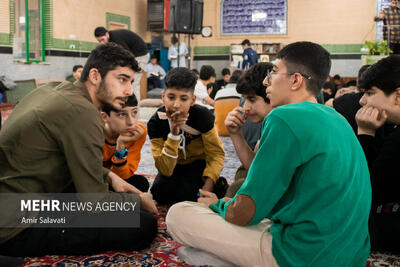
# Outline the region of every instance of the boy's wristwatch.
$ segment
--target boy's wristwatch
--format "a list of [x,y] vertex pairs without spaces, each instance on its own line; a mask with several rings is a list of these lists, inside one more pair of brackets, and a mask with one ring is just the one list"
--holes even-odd
[[123,148],[125,149],[119,151],[115,149],[114,152],[114,156],[119,159],[124,159],[128,154],[129,150],[127,148]]

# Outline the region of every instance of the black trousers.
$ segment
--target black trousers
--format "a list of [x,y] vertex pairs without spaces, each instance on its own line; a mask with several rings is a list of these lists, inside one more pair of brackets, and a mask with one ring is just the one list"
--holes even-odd
[[392,213],[381,213],[371,212],[369,222],[369,229],[371,244],[371,251],[376,252],[381,252],[393,254],[400,255],[400,212]]
[[88,255],[113,250],[141,250],[150,246],[157,233],[157,221],[151,213],[140,210],[140,227],[136,228],[27,228],[15,237],[0,245],[0,255],[25,257],[49,255]]
[[178,202],[185,201],[197,201],[197,195],[200,189],[204,184],[202,177],[203,173],[206,163],[204,160],[199,160],[192,163],[183,165],[177,164],[171,176],[165,176],[159,173],[156,177],[153,185],[150,190],[153,196],[154,200],[156,200],[158,204],[162,204],[171,205]]
[[148,91],[155,88],[162,88],[162,86],[161,81],[159,77],[152,77],[152,76],[147,79],[148,83],[148,86],[147,91]]
[[143,192],[147,192],[149,188],[149,183],[146,177],[145,177],[141,175],[134,175],[128,179],[124,180],[134,186],[138,189]]

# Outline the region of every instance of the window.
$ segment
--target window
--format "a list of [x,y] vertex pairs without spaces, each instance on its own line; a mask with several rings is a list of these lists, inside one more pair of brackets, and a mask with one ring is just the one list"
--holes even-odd
[[43,23],[44,19],[43,12],[43,0],[14,0],[15,21],[14,26],[15,28],[13,42],[13,56],[15,61],[30,62],[40,62],[45,60],[44,41],[44,30]]

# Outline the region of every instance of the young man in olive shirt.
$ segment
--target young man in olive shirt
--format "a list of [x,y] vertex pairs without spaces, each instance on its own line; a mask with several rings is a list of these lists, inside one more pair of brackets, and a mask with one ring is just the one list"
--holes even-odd
[[[139,69],[136,61],[131,53],[115,44],[111,44],[100,45],[92,51],[83,70],[80,80],[73,83],[65,82],[55,87],[49,84],[33,91],[18,104],[0,132],[0,193],[61,193],[66,191],[80,193],[96,193],[109,194],[104,201],[125,201],[134,202],[141,201],[141,208],[153,212],[157,212],[151,194],[140,192],[115,174],[102,166],[104,138],[104,127],[99,110],[110,105],[120,110],[131,93],[131,83],[135,72]],[[19,256],[39,256],[49,254],[87,254],[110,250],[139,250],[149,245],[155,237],[157,230],[157,222],[151,213],[140,211],[140,228],[32,228],[0,228],[0,255]],[[15,220],[15,214],[0,212],[0,216],[9,218]],[[109,193],[110,184],[115,192]],[[133,194],[123,194],[118,192],[135,193]]]

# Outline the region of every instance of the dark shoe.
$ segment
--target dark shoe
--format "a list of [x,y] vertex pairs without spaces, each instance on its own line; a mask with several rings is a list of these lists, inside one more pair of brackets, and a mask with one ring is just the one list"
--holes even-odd
[[214,190],[213,191],[217,196],[219,199],[224,197],[229,186],[227,180],[223,177],[219,177],[214,186]]

